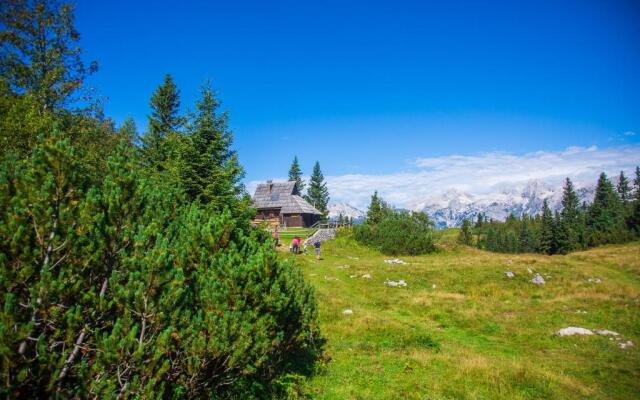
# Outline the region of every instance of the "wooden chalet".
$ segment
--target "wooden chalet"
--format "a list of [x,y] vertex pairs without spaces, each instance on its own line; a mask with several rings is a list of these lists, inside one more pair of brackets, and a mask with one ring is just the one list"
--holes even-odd
[[265,222],[271,225],[275,225],[285,227],[310,227],[320,220],[321,216],[321,212],[301,197],[294,182],[275,182],[269,181],[262,184],[258,184],[253,199],[253,204],[257,209],[257,214],[254,221],[256,223],[261,223]]

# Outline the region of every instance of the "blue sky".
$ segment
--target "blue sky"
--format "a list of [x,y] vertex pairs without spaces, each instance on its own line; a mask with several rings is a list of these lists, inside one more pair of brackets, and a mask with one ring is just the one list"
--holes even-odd
[[166,73],[172,73],[181,90],[183,110],[193,106],[201,83],[210,79],[230,113],[236,148],[247,173],[247,182],[285,176],[293,156],[297,154],[306,173],[318,159],[326,176],[393,176],[397,174],[425,172],[419,159],[503,153],[521,156],[541,151],[560,155],[570,147],[631,150],[632,159],[640,139],[640,85],[640,4],[636,1],[432,2],[252,2],[236,1],[214,2],[103,2],[77,1],[77,24],[86,60],[98,60],[101,70],[89,81],[106,100],[105,111],[118,122],[131,115],[144,133],[150,95]]

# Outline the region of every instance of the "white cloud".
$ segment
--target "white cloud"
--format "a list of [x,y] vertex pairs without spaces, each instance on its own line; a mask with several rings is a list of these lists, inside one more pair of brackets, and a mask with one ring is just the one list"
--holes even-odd
[[632,131],[627,131],[623,133],[624,136],[633,137],[631,136],[636,136],[637,134],[636,132]]
[[[640,145],[632,145],[602,149],[595,147],[570,147],[563,151],[553,152],[541,151],[519,155],[501,152],[483,153],[475,155],[455,155],[419,158],[412,162],[413,171],[381,175],[353,174],[326,177],[332,202],[345,202],[365,210],[373,190],[377,190],[384,199],[397,206],[411,208],[428,197],[445,192],[450,189],[455,189],[473,194],[486,194],[500,189],[518,186],[535,179],[542,180],[550,184],[560,184],[565,177],[569,177],[577,184],[594,184],[599,173],[604,171],[611,176],[622,170],[630,172],[640,163]],[[258,182],[250,182],[248,186],[252,190]]]

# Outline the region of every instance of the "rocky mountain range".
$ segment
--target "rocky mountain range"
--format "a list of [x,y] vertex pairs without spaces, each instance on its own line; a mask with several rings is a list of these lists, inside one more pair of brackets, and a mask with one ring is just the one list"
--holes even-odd
[[[434,221],[437,228],[441,229],[460,226],[465,218],[475,219],[478,213],[484,213],[489,219],[503,220],[512,213],[517,216],[528,215],[536,215],[542,212],[543,201],[547,198],[550,208],[555,211],[560,209],[563,190],[562,186],[552,186],[538,180],[533,180],[523,186],[511,188],[488,194],[476,195],[451,189],[443,193],[413,202],[409,208],[426,212]],[[337,217],[340,213],[351,216],[356,220],[362,219],[367,213],[346,203],[336,203],[330,205],[330,217]],[[595,190],[595,186],[577,186],[576,189],[581,201],[592,202]]]

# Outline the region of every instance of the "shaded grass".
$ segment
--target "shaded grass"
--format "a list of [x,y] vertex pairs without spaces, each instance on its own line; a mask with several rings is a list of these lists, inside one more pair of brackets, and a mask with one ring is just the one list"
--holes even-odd
[[[326,348],[331,360],[320,374],[314,376],[306,384],[307,391],[319,399],[540,399],[553,398],[636,399],[640,393],[640,243],[602,247],[566,256],[516,255],[490,253],[456,245],[457,229],[440,232],[438,253],[416,257],[401,257],[411,265],[386,265],[383,261],[386,257],[356,243],[345,235],[323,245],[323,259],[319,261],[310,256],[298,256],[308,280],[315,286],[320,307],[321,328],[328,341]],[[553,333],[566,326],[615,330],[637,346],[623,351],[607,337],[557,337]],[[550,277],[542,288],[528,283],[531,275],[526,268]],[[408,288],[394,288],[383,286],[386,279],[407,281]],[[517,276],[510,280],[503,275],[506,270],[512,270]],[[590,283],[587,279],[596,277],[602,280],[601,284]],[[344,309],[353,309],[353,316],[342,315]],[[372,275],[371,279],[360,278],[364,273]]]

